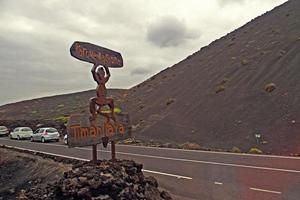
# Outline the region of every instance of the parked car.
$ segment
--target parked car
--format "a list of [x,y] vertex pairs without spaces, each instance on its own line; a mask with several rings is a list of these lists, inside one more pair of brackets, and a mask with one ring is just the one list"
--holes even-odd
[[6,136],[10,133],[9,132],[8,128],[4,126],[0,126],[0,136]]
[[68,145],[68,138],[67,134],[65,134],[64,139],[64,144],[67,145]]
[[35,131],[31,136],[31,140],[32,142],[36,141],[40,141],[44,143],[44,142],[53,140],[58,142],[59,140],[60,135],[56,128],[47,127],[49,128],[40,128]]
[[29,139],[31,136],[33,132],[31,128],[27,127],[19,127],[15,128],[11,133],[10,131],[9,137],[12,139],[19,139],[17,140],[24,139]]

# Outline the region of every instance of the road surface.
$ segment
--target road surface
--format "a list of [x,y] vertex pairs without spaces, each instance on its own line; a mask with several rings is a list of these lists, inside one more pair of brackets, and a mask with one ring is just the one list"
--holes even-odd
[[[178,199],[193,200],[278,200],[276,199],[296,200],[300,200],[300,158],[294,157],[287,157],[260,155],[239,154],[187,150],[121,145],[116,145],[117,159],[132,159],[143,164],[145,174],[153,176],[157,178],[161,187],[169,191]],[[87,147],[81,148],[69,148],[61,143],[42,143],[36,142],[11,140],[5,137],[0,137],[0,144],[22,148],[79,159],[91,159],[91,148]],[[110,147],[103,149],[98,144],[98,159],[110,159]]]

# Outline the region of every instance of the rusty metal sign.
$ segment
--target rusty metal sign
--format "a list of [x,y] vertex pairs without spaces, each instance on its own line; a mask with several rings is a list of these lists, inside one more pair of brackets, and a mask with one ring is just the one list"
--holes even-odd
[[76,115],[72,115],[69,120],[67,125],[68,143],[69,147],[78,147],[95,145],[101,143],[102,143],[103,138],[108,138],[109,141],[117,141],[126,139],[131,137],[131,131],[128,114],[124,114],[116,114],[116,121],[108,120],[103,117],[98,115],[96,119],[91,122],[88,114]]
[[[111,76],[109,68],[119,68],[123,67],[123,60],[121,54],[112,50],[86,42],[75,41],[71,47],[70,52],[72,56],[80,60],[92,63],[94,64],[91,71],[93,78],[97,84],[96,97],[91,98],[89,101],[89,105],[90,113],[83,115],[72,115],[68,122],[67,129],[68,143],[69,147],[73,147],[92,146],[92,159],[96,164],[97,158],[97,144],[102,143],[104,147],[107,147],[108,142],[111,142],[112,162],[116,161],[115,141],[127,139],[131,137],[131,128],[128,114],[122,113],[115,113],[116,107],[115,109],[114,99],[106,96],[107,93],[106,84]],[[109,110],[105,111],[102,109],[108,106]]]
[[119,68],[123,67],[123,60],[121,54],[115,51],[99,46],[90,43],[84,42],[75,41],[72,45],[70,49],[70,52],[72,56],[80,60],[92,63],[98,65],[107,66],[105,67]]

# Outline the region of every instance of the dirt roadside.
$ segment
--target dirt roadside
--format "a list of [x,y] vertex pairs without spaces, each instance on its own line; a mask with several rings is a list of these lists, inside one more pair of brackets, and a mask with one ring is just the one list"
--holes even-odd
[[[169,193],[159,188],[157,180],[153,177],[147,177],[142,174],[142,165],[129,160],[118,160],[113,166],[110,161],[100,161],[97,165],[87,162],[61,158],[34,152],[28,152],[3,146],[0,146],[0,200],[21,199],[103,199],[126,199],[169,200],[173,199]],[[175,199],[184,199],[176,196]]]
[[39,156],[35,156],[27,153],[23,153],[3,148],[0,148],[0,182],[2,186],[0,189],[0,199],[15,199],[18,195],[22,189],[25,190],[31,187],[36,184],[45,185],[50,182],[57,180],[64,175],[63,173],[71,169],[71,165],[62,163],[56,162],[50,159],[45,159]]

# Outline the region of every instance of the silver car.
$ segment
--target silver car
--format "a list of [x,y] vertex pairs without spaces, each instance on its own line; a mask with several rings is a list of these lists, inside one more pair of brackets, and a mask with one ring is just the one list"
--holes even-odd
[[0,136],[7,136],[9,132],[8,128],[4,126],[0,126]]
[[17,140],[24,139],[29,139],[31,136],[33,132],[31,128],[27,127],[19,127],[15,128],[12,132],[11,131],[9,135],[10,139],[19,139]]
[[32,142],[36,141],[40,141],[44,143],[44,142],[53,140],[58,142],[59,140],[60,135],[57,129],[48,127],[50,128],[40,128],[35,131],[31,136],[31,140]]

